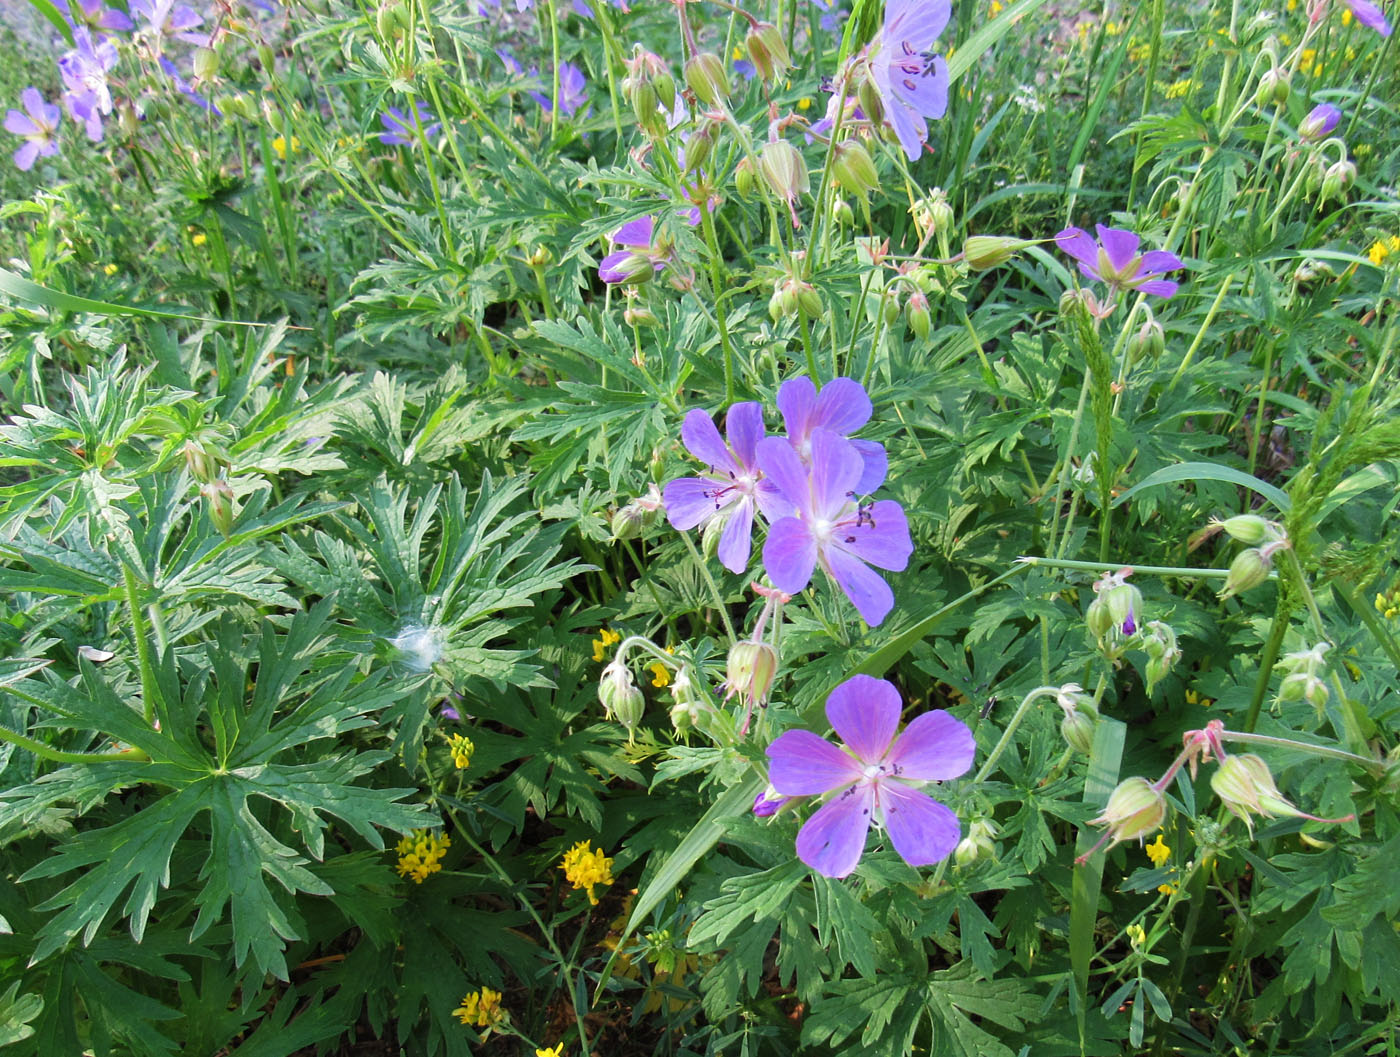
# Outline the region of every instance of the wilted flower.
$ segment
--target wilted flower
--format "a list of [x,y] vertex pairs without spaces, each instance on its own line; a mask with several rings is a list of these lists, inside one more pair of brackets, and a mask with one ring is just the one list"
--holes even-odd
[[1337,126],[1342,115],[1339,109],[1327,103],[1317,105],[1303,120],[1298,127],[1299,137],[1306,142],[1316,142],[1326,138]]
[[669,523],[679,531],[686,531],[721,517],[727,518],[718,545],[718,555],[723,566],[739,574],[746,570],[750,557],[752,527],[755,511],[761,511],[770,522],[792,514],[793,506],[764,475],[756,460],[756,448],[765,436],[762,406],[756,402],[743,402],[732,405],[726,416],[727,445],[707,412],[696,408],[686,415],[680,435],[689,453],[710,467],[706,475],[676,479],[665,486],[663,494]]
[[939,119],[946,113],[949,77],[945,58],[931,54],[932,45],[948,23],[951,11],[951,0],[888,0],[882,29],[870,46],[869,63],[870,77],[884,111],[883,117],[894,130],[900,144],[910,161],[917,160],[927,139],[927,119]]
[[1092,820],[1093,824],[1108,826],[1107,835],[1114,844],[1133,839],[1141,839],[1161,826],[1167,815],[1167,804],[1164,794],[1145,778],[1135,776],[1124,780],[1112,792],[1103,812]]
[[1275,784],[1266,762],[1256,754],[1232,754],[1221,762],[1211,779],[1211,786],[1229,811],[1243,820],[1252,835],[1252,822],[1254,815],[1270,818],[1289,816],[1314,821],[1334,823],[1349,821],[1353,816],[1336,819],[1325,819],[1302,812],[1282,796]]
[[1167,251],[1155,250],[1139,255],[1140,237],[1133,232],[1097,225],[1098,242],[1082,229],[1075,227],[1066,228],[1054,236],[1059,248],[1079,262],[1080,271],[1087,277],[1104,282],[1114,289],[1133,290],[1166,298],[1173,296],[1179,287],[1178,282],[1154,277],[1186,267],[1180,258]]
[[764,566],[775,586],[791,595],[805,589],[818,565],[838,584],[867,623],[878,626],[894,605],[893,593],[885,581],[869,567],[903,571],[913,550],[905,515],[898,503],[886,499],[861,506],[854,497],[865,473],[865,460],[851,442],[825,428],[811,430],[811,469],[804,466],[792,444],[781,438],[768,438],[757,445],[757,463],[799,514],[773,522],[763,549]]
[[21,94],[21,102],[26,112],[9,109],[3,126],[8,133],[24,137],[26,142],[13,153],[15,165],[22,171],[30,170],[37,158],[55,155],[58,151],[57,130],[61,120],[61,111],[57,105],[45,102],[40,92],[35,87],[28,87]]
[[834,795],[803,825],[797,840],[797,853],[803,862],[827,877],[846,877],[857,867],[872,822],[886,829],[896,852],[913,867],[942,861],[955,850],[962,832],[955,813],[916,788],[926,782],[954,779],[967,771],[974,759],[975,741],[965,724],[943,711],[927,712],[915,718],[896,738],[903,704],[893,683],[859,674],[835,687],[828,699],[825,711],[837,735],[845,742],[844,750],[805,730],[788,730],[769,746],[770,782],[780,796]]
[[380,122],[385,130],[377,135],[382,144],[393,146],[410,146],[435,136],[441,128],[440,122],[435,121],[433,115],[422,101],[414,101],[412,116],[398,107],[391,107],[380,116]]

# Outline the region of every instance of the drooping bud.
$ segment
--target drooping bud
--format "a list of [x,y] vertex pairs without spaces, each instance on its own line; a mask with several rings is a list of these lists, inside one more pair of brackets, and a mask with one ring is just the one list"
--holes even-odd
[[711,156],[715,138],[712,124],[706,121],[690,134],[685,143],[685,172],[694,173],[701,169]]
[[1093,824],[1107,826],[1113,845],[1128,840],[1143,838],[1160,827],[1167,817],[1167,803],[1163,793],[1155,789],[1146,778],[1135,776],[1124,780],[1113,791],[1102,814],[1092,820]]
[[600,680],[598,696],[608,718],[616,720],[631,734],[641,720],[645,705],[643,696],[626,665],[615,658],[604,670]]
[[753,806],[753,812],[756,817],[764,818],[771,817],[779,812],[793,798],[780,795],[770,783],[765,790],[756,796]]
[[194,480],[202,484],[209,484],[219,476],[221,467],[228,465],[207,444],[192,437],[182,448],[187,468]]
[[730,93],[730,89],[723,62],[714,52],[698,52],[686,63],[684,71],[686,83],[701,102],[711,106],[720,106],[726,102]]
[[1322,179],[1321,190],[1321,197],[1324,202],[1333,198],[1341,199],[1345,191],[1354,183],[1357,173],[1356,167],[1351,161],[1344,159],[1334,163],[1326,169]]
[[1281,538],[1282,532],[1278,525],[1254,514],[1232,516],[1217,523],[1231,538],[1248,546],[1256,546],[1268,540]]
[[764,80],[771,81],[779,73],[786,71],[791,65],[790,55],[780,30],[772,23],[760,22],[752,27],[746,36],[746,49],[755,68]]
[[613,540],[620,541],[636,538],[641,535],[644,527],[644,512],[634,500],[613,512],[610,522]]
[[1156,319],[1149,319],[1129,339],[1127,345],[1127,354],[1130,365],[1135,365],[1145,359],[1155,360],[1162,355],[1165,349],[1164,329]]
[[623,310],[623,319],[628,325],[636,327],[653,327],[659,324],[658,318],[649,307],[639,304],[631,304]]
[[1034,244],[1032,241],[1003,236],[971,236],[964,243],[963,255],[969,266],[978,271],[985,270],[1001,265],[1023,249]]
[[1075,710],[1065,714],[1062,720],[1060,729],[1065,741],[1074,750],[1084,755],[1091,754],[1096,724],[1092,717],[1082,712]]
[[832,218],[839,226],[850,227],[854,225],[854,215],[851,205],[844,199],[837,197],[832,202]]
[[928,341],[931,325],[931,315],[926,295],[922,291],[916,290],[910,294],[905,307],[906,315],[910,329],[920,341]]
[[1223,588],[1219,595],[1222,600],[1251,589],[1263,583],[1268,579],[1271,568],[1271,561],[1262,548],[1250,548],[1241,552],[1232,562]]
[[203,485],[199,491],[206,501],[206,508],[211,521],[219,532],[226,537],[230,535],[236,516],[233,490],[225,479],[216,479]]
[[1271,104],[1279,105],[1287,101],[1290,89],[1287,72],[1275,67],[1265,71],[1261,77],[1255,93],[1254,100],[1256,104],[1261,107]]
[[980,818],[973,821],[969,826],[967,835],[959,842],[954,851],[954,862],[959,867],[966,867],[980,859],[995,859],[996,855],[995,837],[998,829],[992,821]]
[[1105,637],[1114,625],[1113,617],[1103,597],[1095,597],[1088,607],[1085,618],[1088,629],[1095,639],[1101,640]]
[[884,123],[885,111],[883,100],[876,85],[867,77],[861,83],[857,92],[861,110],[874,128],[878,128]]
[[808,169],[801,155],[793,145],[786,140],[780,139],[765,144],[759,157],[759,167],[764,180],[777,196],[791,202],[799,194],[809,193],[810,187]]
[[750,157],[746,156],[737,163],[734,174],[735,189],[740,197],[746,199],[751,197],[756,188],[756,179],[752,162]]
[[836,146],[832,170],[843,189],[864,198],[879,186],[878,172],[868,151],[858,140],[848,140]]
[[1278,694],[1280,700],[1287,701],[1305,700],[1321,713],[1329,699],[1330,691],[1323,680],[1311,672],[1296,672],[1285,677],[1281,682]]
[[193,71],[197,80],[202,81],[208,81],[216,76],[219,68],[219,56],[213,49],[205,47],[195,48],[193,56]]
[[655,263],[649,254],[634,251],[600,269],[600,277],[606,282],[612,285],[634,285],[649,282],[655,277],[656,271]]
[[1323,103],[1315,107],[1300,124],[1298,130],[1300,138],[1306,142],[1318,142],[1326,138],[1337,126],[1342,115],[1340,110],[1329,104]]
[[768,643],[741,639],[731,647],[728,654],[726,676],[726,697],[736,694],[749,707],[765,705],[778,668],[778,658],[775,650]]
[[1211,778],[1211,787],[1228,810],[1243,820],[1252,835],[1252,821],[1254,816],[1269,818],[1284,816],[1297,817],[1325,821],[1344,821],[1340,820],[1320,820],[1299,810],[1278,791],[1266,762],[1256,754],[1233,754],[1221,763]]

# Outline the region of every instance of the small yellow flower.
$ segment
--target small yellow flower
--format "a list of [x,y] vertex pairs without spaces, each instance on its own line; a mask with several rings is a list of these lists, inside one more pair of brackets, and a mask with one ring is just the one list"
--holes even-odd
[[563,1057],[563,1044],[561,1043],[553,1047],[541,1049],[537,1048],[535,1052],[536,1057]]
[[300,149],[301,144],[299,138],[295,136],[291,137],[289,149],[287,138],[279,135],[272,140],[271,144],[279,159],[285,160],[289,151],[294,153]]
[[205,233],[201,232],[196,232],[191,237],[191,241],[192,245],[197,247],[202,246],[207,242],[207,237]]
[[458,770],[464,770],[469,767],[475,747],[473,742],[464,735],[454,733],[448,736],[449,746],[454,765]]
[[593,889],[599,885],[610,885],[615,882],[611,872],[613,859],[604,856],[602,850],[593,851],[587,839],[578,843],[564,854],[560,866],[569,881],[575,889],[586,889],[591,905],[597,905],[598,901]]
[[1342,13],[1341,19],[1344,26],[1349,26],[1352,24],[1354,16],[1350,9],[1346,9]]
[[1125,932],[1133,947],[1140,948],[1146,941],[1145,931],[1140,924],[1135,923],[1126,927]]
[[1177,891],[1179,886],[1175,883],[1166,883],[1158,886],[1157,890],[1159,894],[1168,895],[1172,895]]
[[417,829],[400,840],[395,849],[399,857],[396,869],[400,876],[410,877],[419,885],[430,875],[442,869],[440,861],[452,842],[447,836],[430,833],[427,829]]
[[[1393,619],[1400,615],[1400,585],[1392,588],[1387,592],[1378,592],[1375,601],[1375,607],[1385,619]],[[1400,245],[1396,245],[1396,250],[1400,252]]]
[[809,110],[813,104],[813,101],[811,97],[803,97],[797,101],[797,108],[802,111]]
[[1171,856],[1171,848],[1165,843],[1163,834],[1159,832],[1156,839],[1153,843],[1146,845],[1145,851],[1149,858],[1156,867],[1161,868]]
[[609,647],[621,641],[621,634],[605,627],[600,629],[599,638],[592,640],[593,652],[593,659],[595,663],[602,663],[606,658],[606,653]]
[[[653,674],[651,685],[658,688],[664,688],[670,684],[671,678],[669,670],[665,664],[658,661],[646,666]],[[666,647],[666,653],[674,655],[674,647]]]
[[1192,689],[1188,689],[1184,694],[1184,699],[1187,704],[1194,705],[1200,704],[1203,707],[1210,707],[1214,702],[1210,699]]
[[999,14],[1004,8],[1004,4],[999,0],[992,0],[990,7],[990,14],[994,17]]
[[1390,236],[1378,240],[1372,244],[1368,251],[1368,258],[1373,265],[1381,266],[1384,261],[1393,254],[1400,253],[1400,237]]
[[1105,25],[1105,34],[1108,36],[1116,36],[1121,34],[1121,25],[1115,21],[1108,21]]
[[1167,87],[1165,94],[1167,99],[1177,99],[1186,96],[1192,88],[1193,81],[1190,78],[1178,80]]
[[104,274],[110,277],[118,272],[118,266],[114,263],[109,263],[103,266]]
[[501,1006],[501,993],[490,988],[484,987],[478,991],[470,993],[464,997],[460,1006],[454,1013],[463,1024],[480,1028],[490,1029],[499,1026],[507,1020],[507,1013]]

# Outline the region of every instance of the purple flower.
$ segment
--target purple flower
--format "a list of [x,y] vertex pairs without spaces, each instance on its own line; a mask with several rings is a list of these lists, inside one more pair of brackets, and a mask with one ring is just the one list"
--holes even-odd
[[[560,64],[559,75],[560,108],[565,117],[572,117],[588,103],[585,74],[576,64],[566,61]],[[545,93],[530,91],[529,96],[536,101],[546,113],[551,113],[553,108],[551,99]],[[532,70],[532,77],[537,72]]]
[[751,532],[756,509],[770,522],[789,516],[794,509],[757,467],[755,452],[764,435],[763,410],[757,401],[733,404],[726,415],[727,445],[707,412],[697,409],[687,412],[680,435],[688,451],[711,469],[703,476],[672,480],[663,491],[669,523],[680,532],[706,524],[715,517],[727,517],[717,549],[721,563],[732,572],[743,573],[748,567],[751,550]]
[[130,10],[146,21],[147,27],[154,31],[156,37],[167,36],[198,46],[208,46],[210,39],[209,34],[190,32],[203,23],[203,17],[187,5],[176,4],[174,0],[131,0]]
[[1367,0],[1344,0],[1346,6],[1359,23],[1377,32],[1383,37],[1391,36],[1392,28],[1379,6]]
[[173,61],[167,55],[161,55],[158,60],[159,65],[171,80],[178,92],[184,95],[205,111],[217,117],[223,117],[222,112],[210,101],[198,92],[180,73]]
[[617,284],[647,281],[663,268],[670,255],[659,252],[654,246],[655,217],[645,216],[626,223],[611,235],[611,240],[615,245],[625,247],[606,256],[599,264],[599,276],[605,283]]
[[[573,0],[572,5],[573,11],[583,17],[590,18],[595,17],[592,9],[587,0]],[[625,13],[630,13],[630,8],[626,0],[609,0],[612,5]]]
[[13,153],[15,165],[22,171],[29,171],[38,157],[52,156],[58,152],[57,130],[61,120],[61,109],[56,105],[45,102],[40,92],[32,86],[21,92],[21,101],[26,113],[13,109],[9,109],[3,125],[6,131],[24,138],[26,142]]
[[1329,104],[1323,103],[1315,107],[1300,124],[1298,130],[1300,138],[1306,142],[1317,142],[1327,137],[1337,126],[1342,115],[1339,109]]
[[97,30],[120,31],[130,31],[134,25],[126,14],[114,8],[106,7],[102,0],[73,0],[69,2],[62,0],[56,0],[56,4],[75,28],[81,25]]
[[831,0],[812,0],[813,4],[819,8],[823,13],[819,21],[820,26],[824,31],[834,34],[840,32],[842,24],[849,15],[847,11],[837,8]]
[[824,876],[840,878],[852,873],[860,859],[872,821],[885,828],[896,852],[913,867],[939,862],[952,853],[962,835],[959,821],[952,811],[916,788],[921,783],[953,779],[968,771],[974,759],[975,741],[967,726],[944,711],[931,711],[918,716],[896,738],[902,707],[898,692],[890,682],[859,674],[834,688],[825,709],[831,725],[845,743],[845,751],[806,730],[787,730],[767,748],[771,786],[780,796],[834,795],[803,825],[796,842],[798,858]]
[[1112,288],[1137,290],[1143,293],[1169,298],[1175,294],[1179,284],[1175,281],[1153,278],[1169,271],[1184,268],[1184,263],[1174,254],[1159,249],[1139,255],[1140,237],[1129,231],[1097,225],[1098,242],[1080,228],[1072,227],[1064,229],[1054,237],[1058,247],[1079,262],[1080,271],[1086,276],[1106,283]]
[[104,137],[101,115],[112,113],[113,103],[105,74],[119,61],[115,43],[109,38],[100,38],[94,43],[91,32],[85,25],[74,29],[75,47],[60,57],[58,63],[65,88],[63,100],[70,116],[83,124],[90,141],[99,142]]
[[869,68],[873,83],[886,111],[885,115],[909,160],[917,160],[927,139],[926,119],[942,117],[946,111],[949,81],[947,65],[943,57],[931,54],[932,45],[948,23],[951,11],[951,0],[888,0],[883,28],[870,47]]
[[433,115],[421,101],[414,101],[414,112],[416,119],[397,107],[390,107],[385,113],[380,115],[380,121],[385,131],[377,135],[383,144],[397,146],[410,146],[420,142],[420,134],[418,126],[422,126],[421,139],[430,139],[441,129],[441,123],[434,120]]
[[815,428],[810,435],[810,472],[788,439],[773,437],[759,442],[756,451],[758,467],[797,509],[797,515],[773,522],[763,549],[763,562],[771,581],[783,592],[794,595],[806,587],[818,565],[839,585],[868,625],[878,625],[893,607],[893,594],[887,583],[868,566],[895,571],[904,570],[913,549],[904,512],[897,502],[885,500],[865,505],[857,504],[855,490],[865,471],[865,461],[851,442],[826,428]]
[[[843,377],[836,377],[818,392],[810,377],[802,376],[785,381],[779,388],[776,403],[783,417],[789,439],[805,465],[811,464],[811,439],[814,428],[826,429],[846,438],[870,420],[873,408],[868,396],[859,382]],[[864,460],[864,470],[854,489],[858,495],[870,495],[883,481],[887,471],[887,457],[883,446],[874,441],[852,440],[852,444]]]

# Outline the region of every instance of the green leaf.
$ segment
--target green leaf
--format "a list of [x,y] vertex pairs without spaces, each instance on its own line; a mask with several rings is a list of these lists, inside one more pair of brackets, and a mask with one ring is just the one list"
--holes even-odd
[[44,1002],[40,995],[32,993],[18,994],[22,981],[16,980],[0,999],[0,1047],[10,1045],[33,1035],[36,1030],[29,1024],[42,1013]]
[[[122,305],[81,297],[50,289],[0,267],[0,293],[20,301],[63,312],[185,320],[206,323],[251,327],[268,327],[276,324],[231,320],[223,320],[147,307]],[[48,0],[29,0],[38,8]]]
[[955,83],[988,50],[1003,37],[1020,21],[1042,6],[1047,0],[1019,0],[1009,6],[996,17],[984,25],[958,46],[948,64],[950,82]]
[[1145,478],[1119,495],[1113,504],[1116,508],[1141,491],[1164,484],[1197,480],[1214,480],[1238,485],[1249,489],[1271,501],[1281,512],[1287,513],[1292,506],[1288,496],[1279,489],[1243,471],[1219,464],[1206,462],[1188,462],[1162,468],[1150,474]]
[[35,10],[51,23],[70,47],[74,46],[75,42],[72,28],[62,13],[51,0],[29,0]]

